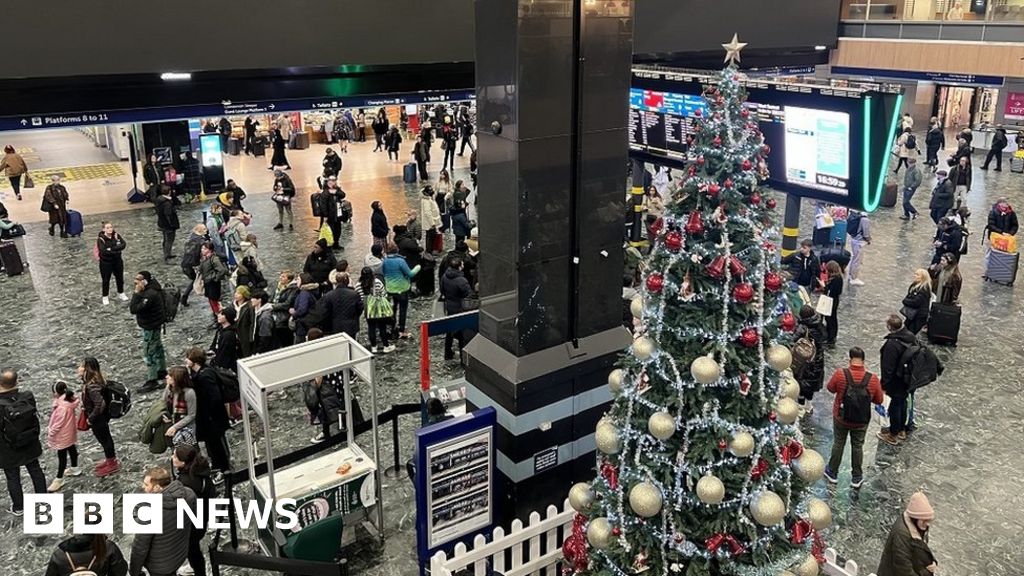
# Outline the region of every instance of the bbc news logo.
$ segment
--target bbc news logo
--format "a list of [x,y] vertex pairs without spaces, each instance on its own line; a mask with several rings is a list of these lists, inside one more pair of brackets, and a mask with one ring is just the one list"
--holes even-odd
[[[272,525],[279,530],[290,530],[298,526],[298,517],[295,511],[296,500],[288,498],[262,502],[223,498],[199,499],[193,507],[184,500],[178,500],[173,511],[164,509],[164,500],[161,494],[123,494],[119,514],[112,494],[73,494],[71,512],[73,534],[110,534],[114,532],[114,519],[120,515],[122,534],[160,534],[163,530],[165,514],[174,513],[176,529],[183,529],[188,526],[210,530],[228,529],[230,508],[234,508],[234,514],[240,528],[269,529],[273,512],[276,517]],[[63,494],[25,494],[24,501],[23,532],[27,535],[65,534],[66,509]]]

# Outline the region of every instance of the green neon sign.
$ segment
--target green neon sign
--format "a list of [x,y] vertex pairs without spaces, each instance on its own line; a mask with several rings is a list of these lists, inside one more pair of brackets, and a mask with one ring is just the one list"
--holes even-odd
[[[862,174],[863,183],[862,188],[863,207],[866,212],[872,212],[879,206],[885,184],[885,177],[888,166],[888,155],[883,154],[879,164],[879,172],[877,181],[872,195],[870,178],[871,144],[872,136],[871,132],[872,124],[872,96],[866,96],[862,99],[864,110],[864,147],[863,151],[865,160],[863,163]],[[887,134],[894,134],[899,116],[898,112],[901,108],[903,97],[901,92],[897,97],[895,106]]]

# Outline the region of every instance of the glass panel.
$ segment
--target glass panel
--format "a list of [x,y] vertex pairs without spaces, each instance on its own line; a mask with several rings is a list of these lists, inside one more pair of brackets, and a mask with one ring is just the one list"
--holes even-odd
[[947,22],[1024,22],[1024,0],[842,0],[841,9],[841,18],[845,20],[890,20]]

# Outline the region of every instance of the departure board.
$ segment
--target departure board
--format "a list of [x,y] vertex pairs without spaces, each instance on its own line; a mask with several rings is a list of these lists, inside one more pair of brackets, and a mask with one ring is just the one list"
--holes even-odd
[[699,96],[632,88],[630,92],[630,115],[631,147],[636,150],[645,151],[685,160],[688,148],[687,137],[695,133],[694,123],[698,117],[697,110],[703,115],[707,110],[706,102]]

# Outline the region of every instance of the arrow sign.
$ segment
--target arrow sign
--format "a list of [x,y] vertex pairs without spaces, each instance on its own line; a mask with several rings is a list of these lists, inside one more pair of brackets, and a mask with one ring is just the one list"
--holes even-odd
[[28,124],[28,121],[26,119],[22,119],[20,122],[22,126],[24,126]]
[[271,104],[267,107],[272,110],[276,108],[276,106],[275,104]]

